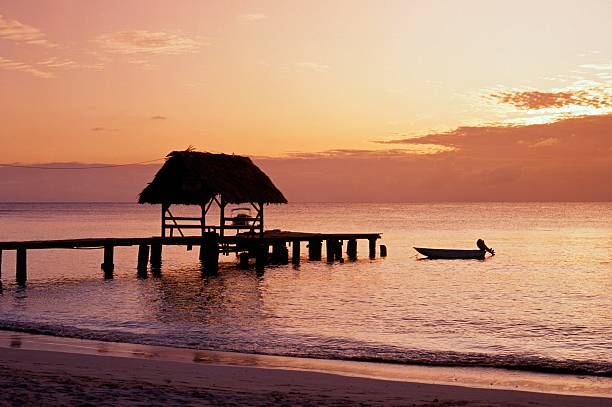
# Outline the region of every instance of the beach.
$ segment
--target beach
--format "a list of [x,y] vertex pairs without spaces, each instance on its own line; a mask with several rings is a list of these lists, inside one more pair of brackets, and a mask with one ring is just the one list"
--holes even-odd
[[[499,379],[505,372],[490,372],[490,380],[497,383],[482,389],[485,382],[472,386],[475,382],[458,369],[447,369],[412,367],[407,376],[401,377],[396,366],[394,380],[385,380],[379,376],[393,376],[394,368],[365,363],[309,360],[183,349],[58,338],[3,331],[0,342],[0,401],[4,405],[78,405],[82,406],[133,405],[389,405],[446,406],[612,406],[612,389],[608,378],[587,379],[581,388],[576,387],[577,378],[559,376],[552,381],[542,377],[539,381],[524,375],[513,378],[509,371],[504,381]],[[570,389],[583,395],[560,394],[499,388],[501,383],[519,388],[534,388],[550,385],[556,381],[560,383],[557,391]],[[438,380],[457,380],[459,385],[424,383],[417,381],[434,381],[433,373],[440,372]],[[607,397],[597,397],[586,393],[593,392],[604,396],[607,390]],[[458,374],[454,377],[448,374],[453,371]],[[472,377],[483,377],[481,372]]]
[[67,405],[96,406],[133,405],[368,405],[463,406],[601,406],[612,405],[612,399],[502,390],[495,390],[370,379],[314,372],[152,360],[102,356],[93,356],[59,352],[0,349],[0,401],[5,405]]

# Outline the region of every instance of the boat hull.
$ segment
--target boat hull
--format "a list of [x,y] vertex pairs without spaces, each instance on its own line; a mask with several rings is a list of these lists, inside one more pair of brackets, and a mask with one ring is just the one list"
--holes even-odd
[[423,248],[419,248],[415,247],[416,251],[430,259],[475,259],[484,260],[486,251],[482,250],[473,250],[451,249],[443,249]]

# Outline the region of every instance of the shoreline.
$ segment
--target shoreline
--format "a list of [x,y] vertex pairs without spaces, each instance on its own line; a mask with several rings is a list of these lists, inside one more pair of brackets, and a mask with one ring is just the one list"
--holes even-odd
[[[219,393],[214,404],[233,396],[225,393],[228,388],[262,398],[258,403],[265,405],[276,402],[261,394],[271,391],[282,395],[280,401],[310,400],[315,404],[325,404],[331,400],[318,399],[325,384],[334,383],[334,390],[328,395],[336,401],[348,398],[353,402],[366,402],[374,404],[391,404],[416,403],[435,400],[468,403],[464,405],[504,405],[511,402],[520,406],[536,399],[541,405],[559,406],[570,405],[612,405],[612,378],[505,371],[501,369],[481,368],[436,367],[287,357],[200,350],[67,338],[0,330],[0,368],[3,382],[35,380],[43,373],[43,378],[37,384],[51,393],[57,392],[57,381],[82,380],[94,383],[102,378],[114,385],[128,386],[135,381],[146,383],[174,383],[180,378],[181,388],[204,388],[211,397]],[[210,377],[220,380],[218,384],[210,383]],[[299,399],[291,399],[296,391],[301,395]],[[198,377],[208,378],[202,382]]]

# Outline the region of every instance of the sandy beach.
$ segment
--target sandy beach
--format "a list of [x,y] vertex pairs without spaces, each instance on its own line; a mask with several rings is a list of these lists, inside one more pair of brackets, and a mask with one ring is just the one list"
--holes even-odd
[[[225,357],[223,352],[196,352],[189,350],[126,344],[118,344],[3,332],[0,348],[0,402],[4,405],[78,405],[82,406],[141,405],[391,405],[442,406],[612,406],[612,398],[570,395],[438,384],[360,377],[366,370],[352,369],[354,374],[350,374],[350,363],[343,373],[328,373],[300,368],[265,367],[265,358],[271,358],[268,365],[275,366],[274,357],[242,355],[238,354]],[[599,391],[604,393],[610,379],[602,378]],[[116,356],[123,350],[131,349],[131,355]],[[189,361],[183,355],[200,355]],[[278,358],[290,366],[289,358]],[[257,358],[264,361],[256,368]],[[324,361],[318,369],[325,368]]]

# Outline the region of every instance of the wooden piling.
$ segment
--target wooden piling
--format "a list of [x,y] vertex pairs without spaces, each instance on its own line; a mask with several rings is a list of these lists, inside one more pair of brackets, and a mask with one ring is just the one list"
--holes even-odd
[[301,254],[300,251],[301,249],[299,240],[296,240],[292,241],[292,264],[297,265],[301,264],[300,263],[300,258]]
[[203,261],[203,270],[205,274],[214,275],[218,274],[219,262],[219,235],[215,234],[208,234],[205,239],[203,239],[201,244],[204,248],[203,252],[204,256]]
[[349,239],[347,243],[347,253],[349,260],[353,261],[357,260],[357,240],[355,239]]
[[0,248],[0,286],[1,288],[1,284],[2,270],[2,251]]
[[380,257],[386,257],[387,255],[387,249],[386,245],[380,245]]
[[162,260],[162,250],[163,246],[161,242],[157,240],[151,243],[151,249],[150,264],[152,269],[159,269],[161,268]]
[[369,240],[368,238],[369,244],[369,255],[370,259],[374,259],[376,256],[376,239],[374,238],[370,238]]
[[334,257],[336,261],[338,261],[343,262],[343,258],[342,251],[343,244],[342,241],[338,240],[336,240],[334,244],[335,244],[334,249]]
[[259,270],[263,270],[268,260],[268,256],[269,248],[267,243],[259,243],[256,249],[256,269]]
[[239,267],[242,269],[248,269],[249,265],[249,257],[250,257],[248,252],[241,252],[239,255]]
[[26,284],[27,278],[27,250],[24,248],[18,248],[16,251],[16,280],[18,285],[22,286]]
[[279,264],[283,265],[287,265],[289,262],[289,252],[286,243],[282,242],[284,243],[280,246],[280,251]]
[[100,265],[104,273],[104,277],[108,279],[113,278],[114,264],[114,246],[110,245],[104,245],[103,263]]
[[312,239],[308,241],[309,260],[312,261],[320,261],[321,259],[322,247],[322,241],[318,239]]
[[138,277],[145,278],[147,277],[147,267],[149,259],[149,246],[145,244],[139,244],[137,266]]
[[335,239],[327,239],[326,242],[326,259],[328,263],[332,263],[334,261],[335,255]]

